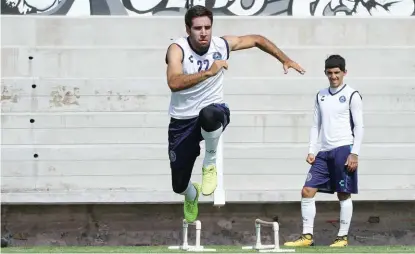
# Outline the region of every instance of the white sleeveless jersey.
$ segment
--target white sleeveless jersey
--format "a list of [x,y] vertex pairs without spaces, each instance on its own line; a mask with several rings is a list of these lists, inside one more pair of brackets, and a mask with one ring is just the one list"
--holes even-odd
[[343,85],[345,86],[335,93],[333,93],[327,88],[320,90],[316,99],[320,109],[321,125],[321,150],[324,151],[330,150],[345,145],[352,145],[354,141],[353,131],[354,125],[352,115],[350,109],[350,105],[351,101],[354,96],[360,96],[360,94],[354,89],[347,85]]
[[[170,116],[177,119],[190,119],[198,116],[201,109],[212,103],[223,103],[223,83],[224,73],[222,69],[214,76],[209,78],[190,88],[176,92],[172,92],[169,110]],[[203,70],[208,70],[215,60],[227,60],[229,57],[229,47],[227,42],[223,38],[212,36],[209,50],[203,55],[199,55],[194,51],[192,49],[188,41],[187,37],[182,37],[173,42],[182,48],[183,54],[183,59],[182,61],[184,74],[193,74]]]

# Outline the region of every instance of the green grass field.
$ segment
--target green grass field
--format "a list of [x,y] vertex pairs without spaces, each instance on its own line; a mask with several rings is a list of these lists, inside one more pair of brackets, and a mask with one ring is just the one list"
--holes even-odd
[[[15,247],[4,248],[0,251],[3,253],[190,253],[185,251],[175,250],[168,250],[167,246],[147,247],[124,247],[120,246],[94,247],[52,247],[46,246],[44,247],[27,247],[29,248]],[[296,253],[415,253],[415,246],[350,246],[346,248],[315,247],[301,248],[296,248]],[[217,251],[212,253],[252,253],[257,252],[252,250],[243,250],[238,246],[207,246],[204,248],[215,248]]]

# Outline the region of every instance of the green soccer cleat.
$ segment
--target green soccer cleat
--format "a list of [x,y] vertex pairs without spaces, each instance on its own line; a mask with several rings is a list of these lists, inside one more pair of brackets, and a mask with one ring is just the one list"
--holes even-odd
[[208,196],[212,194],[215,190],[217,186],[217,173],[216,166],[214,165],[210,165],[206,167],[203,167],[202,169],[203,173],[202,180],[202,187],[201,187],[203,195]]
[[199,184],[197,183],[192,183],[196,190],[197,194],[196,193],[196,197],[193,201],[189,201],[185,200],[184,203],[184,217],[187,222],[190,223],[194,222],[197,219],[198,215],[198,200],[201,189]]

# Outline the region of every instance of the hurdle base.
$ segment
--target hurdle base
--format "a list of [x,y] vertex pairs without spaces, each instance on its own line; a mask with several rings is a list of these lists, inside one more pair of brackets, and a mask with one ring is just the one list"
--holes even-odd
[[289,252],[295,252],[295,249],[288,249],[280,248],[276,248],[275,245],[258,245],[256,246],[245,246],[241,248],[244,250],[257,250],[257,251],[262,253],[271,252],[276,252],[280,253]]
[[216,189],[214,193],[214,202],[213,206],[217,207],[221,207],[225,205],[226,201],[225,192],[223,189]]
[[[289,252],[295,252],[295,249],[290,249],[280,248],[279,239],[279,223],[275,221],[265,221],[260,219],[256,219],[255,222],[255,233],[256,241],[254,245],[252,246],[246,246],[242,247],[242,249],[247,250],[255,250],[259,252],[276,252],[280,253]],[[261,225],[265,226],[272,227],[273,231],[274,244],[269,245],[263,244],[262,245],[261,238]]]
[[[182,244],[178,246],[169,246],[168,249],[171,250],[180,250],[194,252],[214,252],[217,250],[215,249],[209,249],[203,248],[205,247],[200,244],[201,228],[201,221],[197,220],[191,223],[186,222],[184,218],[182,222],[182,226],[183,232],[182,231],[183,237]],[[188,238],[188,229],[189,225],[192,225],[196,227],[196,234],[195,245],[189,245]]]
[[194,252],[215,252],[216,250],[217,249],[212,249],[204,248],[204,246],[193,246],[189,245],[187,246],[181,245],[183,246],[169,246],[168,249],[171,250],[180,250]]

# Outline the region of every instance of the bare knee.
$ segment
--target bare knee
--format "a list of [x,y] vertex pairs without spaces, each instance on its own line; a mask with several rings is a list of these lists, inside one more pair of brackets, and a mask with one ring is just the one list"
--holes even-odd
[[339,201],[343,201],[348,199],[351,198],[351,194],[349,193],[344,193],[341,192],[337,193],[337,196]]
[[313,198],[317,192],[317,189],[315,188],[307,187],[303,187],[303,188],[301,192],[302,197],[305,198]]

